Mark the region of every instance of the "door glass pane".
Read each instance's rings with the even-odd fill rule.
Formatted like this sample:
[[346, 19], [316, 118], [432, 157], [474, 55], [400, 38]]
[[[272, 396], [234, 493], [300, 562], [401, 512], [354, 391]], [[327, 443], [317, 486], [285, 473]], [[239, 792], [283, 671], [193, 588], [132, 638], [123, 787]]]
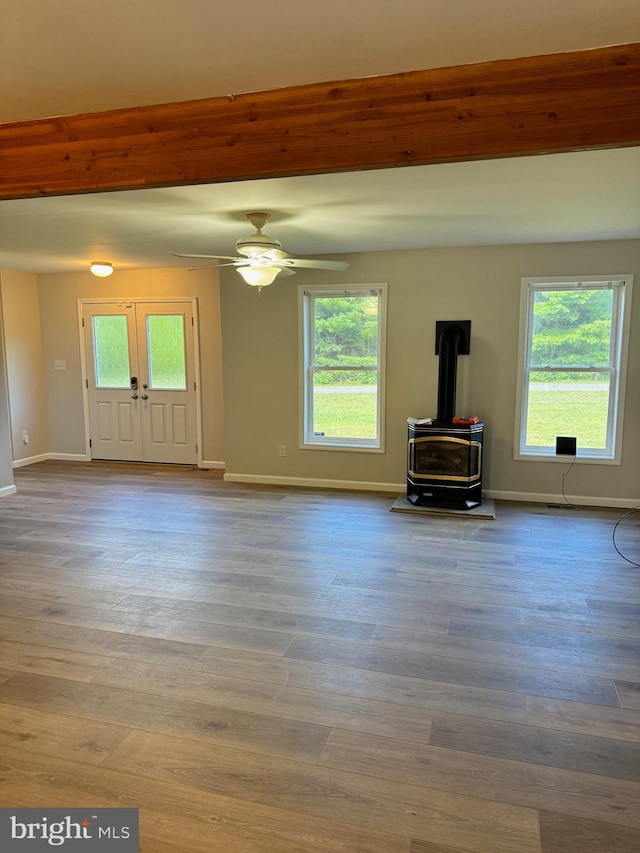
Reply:
[[93, 317], [93, 332], [96, 387], [107, 388], [128, 388], [130, 384], [130, 370], [127, 325], [127, 315], [99, 315]]
[[186, 390], [186, 370], [184, 316], [180, 315], [147, 315], [147, 328], [149, 371], [149, 387], [154, 389], [175, 390]]
[[313, 431], [315, 436], [372, 439], [377, 438], [377, 384], [378, 376], [377, 371], [355, 370], [351, 371], [314, 371], [313, 386]]

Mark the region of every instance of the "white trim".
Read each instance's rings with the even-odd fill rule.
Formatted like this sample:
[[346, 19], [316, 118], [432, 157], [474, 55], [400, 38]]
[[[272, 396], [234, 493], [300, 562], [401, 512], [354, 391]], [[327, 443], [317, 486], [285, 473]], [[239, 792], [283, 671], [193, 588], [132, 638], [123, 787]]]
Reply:
[[[526, 434], [525, 406], [528, 389], [525, 385], [525, 361], [531, 342], [531, 302], [532, 286], [539, 290], [568, 289], [567, 285], [573, 284], [576, 290], [614, 283], [623, 286], [615, 290], [612, 324], [612, 330], [615, 336], [611, 346], [615, 354], [615, 379], [609, 392], [608, 433], [607, 437], [608, 447], [606, 451], [578, 450], [577, 463], [621, 465], [623, 422], [628, 356], [633, 274], [609, 274], [595, 276], [527, 277], [521, 279], [520, 312], [520, 321], [513, 456], [515, 461], [555, 461], [555, 451], [551, 448], [545, 452], [541, 448], [521, 449], [525, 446]], [[566, 457], [562, 457], [560, 461], [566, 461]]]
[[629, 498], [620, 498], [588, 496], [566, 495], [566, 500], [561, 494], [541, 493], [530, 493], [495, 490], [484, 490], [486, 497], [498, 500], [531, 503], [550, 503], [564, 505], [568, 502], [578, 506], [587, 506], [609, 508], [632, 508], [640, 505], [640, 497], [635, 499]]
[[82, 462], [91, 461], [91, 457], [86, 454], [72, 454], [49, 452], [18, 460], [14, 460], [12, 464], [13, 469], [27, 466], [48, 460], [69, 461], [75, 461]]
[[104, 303], [117, 304], [140, 302], [167, 303], [185, 301], [191, 301], [197, 297], [180, 296], [176, 297], [160, 297], [156, 298], [150, 297], [135, 297], [127, 298], [123, 297], [81, 298], [78, 301], [84, 304], [100, 304]]
[[[92, 460], [88, 454], [43, 453], [39, 455], [19, 460], [12, 461], [14, 469], [49, 460], [86, 462]], [[225, 469], [225, 461], [217, 461], [203, 460], [198, 463], [197, 467], [205, 470], [210, 469]]]
[[[385, 454], [386, 400], [386, 355], [388, 283], [371, 283], [343, 284], [321, 285], [298, 285], [298, 296], [299, 382], [299, 450], [332, 450], [377, 453]], [[335, 437], [313, 440], [307, 435], [307, 422], [313, 405], [312, 396], [313, 392], [312, 383], [306, 381], [311, 369], [309, 361], [309, 350], [306, 343], [309, 338], [311, 319], [307, 294], [318, 296], [329, 296], [341, 293], [357, 295], [365, 295], [366, 290], [379, 292], [378, 301], [378, 364], [376, 368], [378, 374], [377, 395], [377, 440]]]
[[[252, 474], [242, 474], [226, 473], [223, 478], [224, 482], [286, 486], [315, 489], [376, 492], [393, 494], [406, 492], [406, 483], [390, 483], [368, 482]], [[497, 490], [485, 490], [484, 495], [490, 499], [512, 502], [565, 504], [569, 502], [577, 506], [629, 509], [640, 505], [640, 498], [606, 498], [591, 496], [566, 495], [566, 500], [562, 495], [549, 493], [532, 493]], [[15, 462], [12, 467], [21, 467], [50, 459], [55, 460], [85, 462], [91, 461], [90, 457], [77, 454], [48, 453]], [[204, 469], [224, 469], [225, 462], [203, 460], [198, 467]], [[16, 486], [8, 486], [0, 489], [0, 497], [17, 492]]]
[[[91, 460], [90, 408], [89, 410], [89, 394], [87, 386], [88, 378], [88, 370], [86, 356], [86, 341], [83, 322], [84, 320], [84, 305], [88, 300], [78, 299], [77, 304], [80, 356], [83, 409], [85, 444], [85, 454]], [[91, 300], [91, 302], [97, 302], [97, 300]]]
[[70, 461], [87, 462], [92, 461], [90, 455], [86, 454], [79, 454], [57, 453], [49, 453], [48, 458], [52, 460], [65, 461]]
[[195, 394], [196, 444], [196, 466], [201, 467], [218, 467], [208, 463], [204, 464], [202, 458], [202, 392], [199, 324], [199, 306], [197, 297], [178, 297], [157, 298], [145, 297], [121, 298], [79, 298], [77, 301], [83, 407], [86, 458], [90, 460], [93, 458], [90, 442], [90, 419], [88, 381], [88, 371], [86, 357], [86, 338], [83, 324], [84, 314], [84, 306], [92, 304], [136, 305], [142, 303], [187, 303], [191, 305], [193, 324], [191, 332], [191, 341], [193, 345]]
[[50, 457], [50, 453], [45, 453], [25, 458], [18, 460], [13, 460], [12, 466], [14, 469], [26, 466], [48, 460]]
[[[358, 453], [358, 452], [382, 454], [386, 452], [384, 448], [365, 446], [358, 444], [348, 445], [350, 444], [333, 444], [327, 443], [325, 444], [304, 444], [299, 447], [300, 450], [326, 450], [340, 452], [345, 451]], [[336, 439], [338, 442], [340, 439]]]
[[195, 395], [196, 441], [196, 463], [198, 467], [202, 467], [202, 455], [203, 441], [201, 389], [202, 389], [200, 347], [199, 326], [200, 322], [199, 315], [199, 306], [197, 297], [191, 297], [192, 311], [192, 317], [193, 323], [191, 337], [191, 341], [193, 349], [194, 369], [194, 380], [196, 384]]
[[[516, 457], [514, 454], [514, 458], [518, 461], [532, 461], [550, 463], [559, 463], [568, 465], [573, 461], [574, 457], [569, 455], [556, 455], [554, 450], [546, 454], [537, 453], [533, 452], [529, 453], [521, 453]], [[575, 465], [585, 464], [594, 465], [612, 465], [619, 466], [623, 463], [621, 458], [616, 459], [605, 457], [593, 457], [586, 455], [579, 455], [575, 457]]]
[[[268, 475], [225, 473], [223, 480], [227, 482], [266, 485], [288, 486], [311, 489], [331, 489], [349, 491], [379, 492], [393, 494], [406, 494], [406, 483], [389, 483], [367, 482]], [[592, 496], [583, 496], [567, 495], [565, 499], [562, 495], [554, 494], [517, 492], [496, 490], [485, 490], [483, 493], [485, 497], [496, 500], [531, 503], [543, 503], [564, 504], [568, 502], [578, 506], [612, 508], [632, 508], [640, 505], [640, 497], [636, 499], [626, 498], [608, 498]]]
[[270, 475], [225, 473], [223, 480], [229, 482], [276, 485], [306, 488], [332, 489], [350, 491], [365, 491], [386, 492], [393, 494], [400, 492], [406, 492], [406, 481], [400, 484], [323, 479], [299, 477], [290, 477]]

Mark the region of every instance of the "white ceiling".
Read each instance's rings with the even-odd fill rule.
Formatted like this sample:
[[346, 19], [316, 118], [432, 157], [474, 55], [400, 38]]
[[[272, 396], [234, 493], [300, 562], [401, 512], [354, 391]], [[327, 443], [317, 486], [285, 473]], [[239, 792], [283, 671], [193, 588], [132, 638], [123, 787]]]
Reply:
[[[640, 4], [635, 0], [525, 0], [403, 0], [402, 4], [381, 0], [244, 0], [241, 6], [197, 0], [158, 4], [157, 0], [112, 0], [108, 3], [88, 3], [84, 0], [0, 0], [0, 122], [252, 91], [315, 82], [640, 41]], [[242, 213], [261, 208], [274, 213], [267, 232], [280, 239], [288, 251], [306, 255], [456, 245], [632, 238], [640, 235], [640, 148], [214, 185], [0, 202], [0, 267], [38, 272], [80, 270], [92, 259], [111, 260], [119, 269], [189, 265], [171, 256], [171, 251], [232, 254], [235, 241], [252, 230]]]

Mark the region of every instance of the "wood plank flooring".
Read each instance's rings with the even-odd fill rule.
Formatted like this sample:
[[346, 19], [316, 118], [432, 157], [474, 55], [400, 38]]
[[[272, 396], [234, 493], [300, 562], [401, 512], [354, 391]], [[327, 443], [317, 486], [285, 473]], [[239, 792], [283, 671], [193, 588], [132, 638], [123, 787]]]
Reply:
[[[615, 553], [610, 535], [622, 511], [498, 503], [496, 521], [390, 513], [394, 496], [226, 485], [218, 473], [168, 466], [50, 461], [15, 470], [18, 493], [0, 500], [0, 802], [1, 806], [138, 807], [143, 853], [532, 853], [636, 853], [640, 846], [640, 571]], [[632, 559], [640, 563], [640, 515], [626, 519], [615, 540]]]

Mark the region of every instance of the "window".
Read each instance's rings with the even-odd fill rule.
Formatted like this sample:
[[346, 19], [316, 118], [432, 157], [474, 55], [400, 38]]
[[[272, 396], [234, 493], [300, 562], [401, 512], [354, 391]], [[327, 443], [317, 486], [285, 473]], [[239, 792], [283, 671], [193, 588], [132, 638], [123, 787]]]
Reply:
[[301, 313], [302, 389], [302, 447], [383, 451], [384, 376], [386, 312], [386, 285], [365, 285], [347, 288], [343, 286], [300, 288]]
[[522, 289], [520, 384], [516, 417], [516, 458], [555, 457], [556, 436], [576, 436], [579, 458], [619, 463], [622, 427], [622, 411], [632, 280], [632, 276], [613, 276], [604, 278], [587, 278], [579, 281], [562, 279], [524, 279]]

